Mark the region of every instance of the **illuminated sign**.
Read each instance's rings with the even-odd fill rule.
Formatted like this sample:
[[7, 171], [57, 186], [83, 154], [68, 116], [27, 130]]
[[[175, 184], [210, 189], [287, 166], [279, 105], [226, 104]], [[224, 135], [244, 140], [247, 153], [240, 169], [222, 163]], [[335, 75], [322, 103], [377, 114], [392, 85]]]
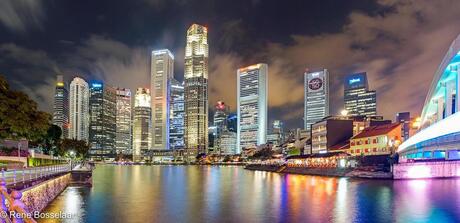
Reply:
[[349, 80], [349, 84], [353, 84], [359, 82], [361, 82], [361, 78], [353, 78]]
[[101, 88], [102, 86], [102, 84], [100, 83], [93, 83], [92, 86], [94, 88]]

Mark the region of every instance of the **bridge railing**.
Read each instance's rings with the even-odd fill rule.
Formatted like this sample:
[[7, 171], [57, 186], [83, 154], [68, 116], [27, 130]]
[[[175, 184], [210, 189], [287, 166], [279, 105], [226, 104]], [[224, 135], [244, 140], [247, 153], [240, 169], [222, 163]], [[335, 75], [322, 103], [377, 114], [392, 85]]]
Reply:
[[9, 170], [7, 171], [3, 169], [1, 171], [1, 178], [5, 181], [7, 185], [15, 185], [19, 183], [23, 183], [29, 181], [29, 182], [34, 180], [39, 179], [45, 178], [49, 176], [61, 173], [69, 172], [71, 170], [71, 166], [68, 164], [62, 164], [60, 165], [46, 166], [29, 168], [14, 170]]

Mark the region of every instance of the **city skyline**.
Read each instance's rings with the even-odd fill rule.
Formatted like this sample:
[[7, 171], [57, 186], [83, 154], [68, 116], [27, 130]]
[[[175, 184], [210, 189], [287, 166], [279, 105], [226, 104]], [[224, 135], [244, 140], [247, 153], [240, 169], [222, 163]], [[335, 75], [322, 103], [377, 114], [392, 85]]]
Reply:
[[[95, 9], [82, 16], [78, 14], [81, 8], [65, 2], [60, 2], [54, 7], [43, 1], [35, 1], [38, 6], [31, 11], [25, 11], [17, 6], [12, 13], [31, 15], [19, 23], [12, 23], [0, 18], [0, 29], [8, 35], [0, 36], [4, 73], [14, 88], [24, 90], [38, 102], [41, 109], [51, 112], [52, 106], [52, 87], [57, 73], [63, 73], [67, 82], [75, 74], [80, 74], [87, 80], [100, 79], [114, 86], [121, 86], [134, 90], [139, 86], [148, 87], [150, 50], [168, 48], [176, 56], [175, 75], [182, 82], [185, 39], [183, 34], [192, 23], [205, 24], [210, 30], [210, 54], [215, 59], [210, 59], [210, 101], [224, 100], [236, 110], [236, 90], [224, 90], [227, 83], [236, 86], [234, 69], [256, 62], [264, 62], [273, 68], [270, 77], [271, 88], [283, 93], [279, 95], [269, 95], [270, 120], [279, 119], [284, 120], [288, 128], [303, 127], [297, 120], [302, 117], [302, 74], [305, 68], [327, 67], [331, 77], [331, 89], [339, 89], [331, 94], [331, 114], [337, 114], [341, 109], [341, 80], [347, 74], [362, 71], [368, 71], [372, 89], [378, 91], [379, 113], [392, 120], [397, 112], [406, 111], [419, 115], [431, 75], [436, 69], [444, 52], [459, 30], [458, 19], [453, 10], [458, 3], [448, 7], [441, 1], [428, 7], [413, 7], [396, 3], [369, 1], [365, 4], [335, 3], [337, 7], [331, 8], [315, 2], [299, 2], [295, 8], [288, 5], [282, 6], [287, 13], [284, 20], [277, 21], [273, 15], [279, 8], [270, 3], [259, 2], [249, 6], [256, 13], [261, 13], [260, 8], [264, 8], [266, 17], [259, 17], [254, 20], [241, 8], [248, 6], [239, 2], [217, 4], [208, 8], [191, 10], [189, 2], [178, 9], [180, 16], [171, 16], [161, 7], [156, 10], [154, 4], [141, 4], [146, 10], [136, 10], [133, 5], [97, 3], [91, 7]], [[78, 29], [70, 29], [59, 18], [60, 13], [55, 7], [80, 20]], [[122, 8], [138, 11], [132, 20], [117, 18], [113, 13]], [[400, 92], [400, 97], [413, 102], [391, 106], [391, 94]], [[334, 15], [334, 19], [325, 20], [314, 13], [297, 13], [313, 10]], [[282, 91], [285, 85], [292, 86], [292, 100], [283, 101], [287, 94]], [[380, 29], [382, 39], [375, 38], [378, 32], [371, 27], [386, 27]], [[381, 16], [378, 12], [389, 7], [394, 9]], [[264, 25], [267, 20], [276, 29], [269, 29]], [[423, 20], [414, 20], [415, 15], [423, 15]], [[159, 18], [171, 18], [158, 25]], [[115, 10], [102, 13], [102, 9], [107, 7]], [[428, 1], [420, 1], [417, 5], [428, 5]], [[412, 80], [415, 87], [406, 89]], [[360, 38], [369, 32], [371, 38]], [[131, 33], [128, 37], [122, 30], [127, 30]], [[154, 8], [154, 13], [144, 11]], [[18, 69], [17, 62], [24, 64]], [[397, 55], [390, 58], [383, 55]], [[285, 24], [298, 24], [293, 27]], [[414, 37], [413, 33], [421, 34]]]

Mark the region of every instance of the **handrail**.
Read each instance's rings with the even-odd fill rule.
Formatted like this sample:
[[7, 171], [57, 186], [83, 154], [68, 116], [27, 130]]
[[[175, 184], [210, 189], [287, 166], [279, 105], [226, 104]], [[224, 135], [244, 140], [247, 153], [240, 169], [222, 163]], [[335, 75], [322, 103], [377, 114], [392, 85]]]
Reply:
[[[20, 200], [22, 196], [22, 191], [12, 190], [11, 195], [7, 193], [6, 182], [3, 180], [0, 181], [1, 202], [0, 207], [5, 213], [9, 213], [12, 211], [16, 214], [12, 216], [1, 216], [6, 218], [4, 219], [9, 219], [9, 217], [13, 217], [11, 219], [13, 223], [20, 223], [24, 222], [29, 223], [36, 223], [36, 222], [32, 217], [32, 215], [25, 210], [25, 204]], [[8, 203], [8, 206], [6, 206], [5, 201], [5, 199]]]

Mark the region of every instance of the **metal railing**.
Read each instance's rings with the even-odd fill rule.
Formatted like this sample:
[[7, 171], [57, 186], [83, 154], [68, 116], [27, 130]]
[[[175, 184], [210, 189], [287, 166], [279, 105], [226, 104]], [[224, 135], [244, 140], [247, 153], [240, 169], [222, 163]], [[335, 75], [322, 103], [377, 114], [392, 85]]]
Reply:
[[21, 183], [31, 182], [38, 179], [46, 179], [47, 177], [71, 171], [74, 165], [64, 164], [58, 165], [31, 168], [16, 170], [10, 170], [6, 171], [3, 169], [1, 170], [0, 191], [0, 223], [7, 223], [11, 222], [16, 223], [36, 223], [31, 212], [29, 214], [25, 205], [21, 200], [22, 196], [22, 192], [19, 190], [12, 190], [10, 194], [8, 192], [7, 186], [13, 185], [14, 186]]
[[69, 172], [71, 169], [70, 165], [66, 164], [59, 165], [48, 166], [29, 168], [21, 169], [15, 170], [17, 169], [5, 171], [3, 168], [1, 171], [1, 179], [5, 181], [7, 186], [33, 181], [37, 179], [47, 178], [47, 177], [61, 173]]

